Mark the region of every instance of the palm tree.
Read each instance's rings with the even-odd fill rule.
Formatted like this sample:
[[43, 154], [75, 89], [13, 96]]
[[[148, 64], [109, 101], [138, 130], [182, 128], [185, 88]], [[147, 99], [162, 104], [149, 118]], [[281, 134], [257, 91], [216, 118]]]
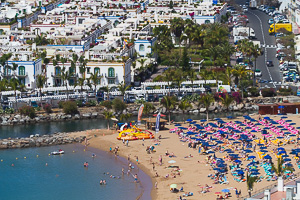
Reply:
[[160, 104], [164, 107], [165, 107], [168, 113], [169, 119], [169, 126], [170, 124], [170, 118], [171, 110], [174, 109], [174, 108], [176, 104], [176, 99], [172, 96], [164, 96], [161, 100]]
[[114, 112], [108, 111], [104, 111], [103, 114], [104, 114], [104, 118], [107, 120], [107, 124], [108, 130], [110, 129], [109, 120], [111, 120], [111, 118], [114, 118], [113, 113]]
[[83, 78], [78, 78], [76, 81], [75, 86], [73, 87], [80, 86], [80, 91], [82, 97], [83, 86], [85, 85], [85, 79]]
[[223, 57], [224, 57], [227, 64], [230, 64], [230, 57], [235, 51], [234, 45], [233, 47], [229, 42], [225, 42], [227, 43], [221, 45], [221, 49], [220, 49], [222, 53]]
[[40, 99], [42, 105], [42, 88], [43, 88], [45, 84], [47, 79], [44, 75], [40, 74], [39, 73], [36, 77], [36, 85], [38, 89], [39, 87]]
[[202, 80], [209, 80], [212, 74], [211, 71], [210, 71], [206, 69], [202, 69], [199, 74]]
[[109, 85], [102, 87], [99, 89], [105, 92], [106, 92], [107, 96], [107, 100], [111, 99], [109, 98], [110, 96], [109, 97], [110, 90]]
[[131, 116], [132, 118], [132, 114], [130, 113], [125, 113], [127, 114], [122, 114], [120, 115], [120, 119], [121, 121], [125, 121], [126, 122]]
[[181, 109], [184, 114], [186, 110], [190, 108], [192, 108], [192, 107], [191, 103], [186, 100], [183, 100], [183, 102], [182, 100], [178, 106], [180, 110]]
[[279, 157], [277, 161], [277, 168], [274, 164], [273, 162], [272, 165], [272, 171], [274, 171], [278, 177], [282, 176], [285, 171], [294, 171], [293, 168], [289, 167], [287, 167], [283, 168], [284, 161], [283, 159]]
[[253, 86], [255, 86], [256, 82], [255, 72], [257, 68], [256, 61], [258, 57], [259, 56], [260, 56], [262, 52], [261, 48], [257, 45], [253, 45], [252, 57], [253, 56], [255, 61], [254, 65], [255, 63], [255, 67], [253, 75]]
[[120, 83], [118, 86], [118, 90], [120, 91], [123, 98], [123, 102], [125, 101], [125, 97], [126, 91], [132, 86], [128, 85], [127, 87], [125, 83]]
[[71, 77], [73, 74], [69, 72], [71, 71], [66, 71], [66, 69], [64, 66], [61, 72], [60, 76], [61, 80], [62, 78], [63, 84], [66, 88], [67, 100], [69, 99], [68, 90], [68, 81]]
[[94, 73], [91, 73], [90, 76], [89, 80], [91, 80], [93, 85], [94, 85], [94, 91], [96, 94], [97, 90], [97, 85], [99, 85], [102, 78], [103, 77], [99, 75], [97, 70], [96, 73], [92, 74]]
[[136, 60], [141, 64], [141, 67], [139, 69], [140, 72], [144, 71], [144, 65], [147, 60], [148, 59], [138, 59], [140, 60]]
[[247, 86], [247, 82], [243, 81], [244, 78], [248, 76], [248, 73], [254, 73], [250, 70], [248, 70], [244, 67], [246, 66], [238, 65], [237, 65], [232, 69], [232, 73], [235, 77], [235, 83], [241, 87], [242, 91], [242, 100], [244, 96], [244, 94], [243, 96], [245, 86]]
[[173, 78], [174, 81], [178, 87], [178, 95], [180, 92], [180, 90], [182, 82], [183, 82], [187, 79], [184, 78], [184, 72], [179, 68], [178, 67], [175, 71]]
[[248, 192], [249, 193], [249, 197], [251, 197], [251, 191], [253, 190], [254, 184], [258, 178], [257, 176], [252, 176], [247, 173], [247, 180], [246, 180]]
[[16, 78], [11, 78], [9, 81], [9, 86], [13, 89], [15, 98], [16, 106], [17, 109], [17, 96], [16, 92], [20, 85], [21, 85], [18, 79]]
[[209, 110], [208, 110], [210, 105], [214, 102], [214, 99], [212, 95], [210, 94], [206, 94], [204, 95], [200, 98], [199, 107], [201, 104], [205, 104], [204, 105], [206, 109], [207, 119], [208, 122], [208, 116]]
[[230, 105], [234, 100], [232, 97], [227, 94], [226, 94], [225, 98], [220, 97], [221, 100], [223, 105], [226, 109], [228, 112], [228, 109]]
[[194, 89], [193, 85], [194, 81], [198, 79], [196, 71], [194, 69], [190, 69], [187, 73], [189, 81], [190, 80], [192, 84], [192, 93], [194, 93]]
[[224, 74], [224, 78], [227, 83], [227, 84], [231, 86], [232, 76], [232, 71], [231, 67], [227, 67]]
[[152, 111], [154, 111], [155, 108], [153, 104], [148, 102], [147, 101], [144, 105], [144, 107], [143, 111], [147, 117]]
[[168, 85], [169, 93], [168, 95], [170, 95], [170, 88], [171, 90], [170, 84], [173, 80], [175, 74], [175, 70], [170, 68], [166, 70], [163, 75], [164, 75], [163, 78], [164, 81], [167, 81]]

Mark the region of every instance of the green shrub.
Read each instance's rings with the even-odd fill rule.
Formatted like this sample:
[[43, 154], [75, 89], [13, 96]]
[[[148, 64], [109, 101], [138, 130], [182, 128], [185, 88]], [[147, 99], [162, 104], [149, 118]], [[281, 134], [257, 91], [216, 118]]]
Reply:
[[76, 103], [78, 107], [83, 107], [84, 105], [82, 101], [83, 100], [76, 100]]
[[265, 97], [272, 97], [276, 96], [276, 93], [274, 89], [272, 88], [265, 88], [261, 90], [262, 96]]
[[66, 101], [62, 103], [63, 111], [65, 114], [71, 114], [71, 115], [79, 113], [78, 112], [78, 108], [76, 102], [72, 101]]
[[62, 109], [63, 107], [63, 105], [64, 101], [60, 101], [58, 104], [58, 107]]
[[21, 115], [29, 116], [32, 120], [35, 116], [36, 116], [35, 109], [31, 106], [24, 106], [20, 108], [19, 111]]
[[104, 100], [101, 104], [101, 106], [103, 106], [108, 109], [112, 109], [112, 102], [107, 100], [105, 102]]
[[96, 106], [97, 104], [98, 103], [94, 100], [89, 100], [88, 102], [89, 106]]
[[251, 96], [255, 97], [259, 96], [259, 90], [255, 87], [250, 87], [252, 88], [248, 88], [249, 93], [250, 91]]
[[5, 114], [12, 114], [16, 111], [12, 108], [6, 108], [4, 111]]
[[46, 113], [50, 114], [48, 113], [52, 113], [52, 108], [51, 104], [47, 104], [49, 103], [43, 105], [43, 109]]
[[121, 99], [117, 98], [116, 97], [113, 101], [113, 107], [116, 113], [117, 112], [121, 112], [126, 109], [127, 106], [126, 105]]

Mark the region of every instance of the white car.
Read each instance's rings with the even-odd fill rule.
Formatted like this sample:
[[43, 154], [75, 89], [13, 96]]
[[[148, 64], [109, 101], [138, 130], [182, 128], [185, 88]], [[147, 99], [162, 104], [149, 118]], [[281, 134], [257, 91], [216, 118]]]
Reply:
[[261, 70], [257, 69], [256, 69], [255, 73], [255, 77], [261, 77], [262, 75], [262, 74]]
[[283, 18], [282, 23], [290, 23], [289, 20], [285, 19], [284, 20]]
[[136, 100], [140, 100], [144, 99], [145, 101], [145, 99], [144, 95], [140, 94], [139, 94], [137, 95], [136, 96]]

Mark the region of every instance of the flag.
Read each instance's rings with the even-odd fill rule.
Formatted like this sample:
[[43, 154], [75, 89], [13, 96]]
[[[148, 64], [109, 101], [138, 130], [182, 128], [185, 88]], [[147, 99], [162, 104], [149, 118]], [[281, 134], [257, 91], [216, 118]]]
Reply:
[[141, 119], [143, 111], [144, 105], [142, 104], [139, 109], [138, 114], [138, 125], [141, 125]]
[[161, 114], [159, 113], [158, 112], [156, 119], [155, 132], [156, 133], [160, 132], [159, 131], [160, 119]]

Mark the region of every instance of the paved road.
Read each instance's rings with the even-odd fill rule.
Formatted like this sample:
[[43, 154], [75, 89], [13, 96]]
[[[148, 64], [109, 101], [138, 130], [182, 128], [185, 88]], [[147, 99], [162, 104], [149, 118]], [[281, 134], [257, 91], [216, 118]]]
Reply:
[[[249, 11], [245, 13], [249, 20], [248, 26], [254, 29], [256, 36], [255, 40], [259, 40], [261, 42], [261, 46], [264, 52], [265, 53], [257, 58], [257, 69], [260, 69], [262, 71], [262, 75], [261, 79], [271, 81], [273, 82], [266, 84], [261, 84], [262, 88], [266, 85], [269, 87], [274, 87], [278, 86], [278, 82], [282, 82], [282, 76], [279, 69], [279, 63], [277, 58], [275, 57], [276, 53], [276, 47], [275, 36], [271, 36], [268, 31], [269, 27], [268, 21], [271, 17], [265, 13], [257, 9], [249, 9]], [[269, 60], [273, 61], [275, 67], [267, 67], [265, 62]], [[241, 0], [236, 0], [236, 3], [239, 5], [245, 4], [245, 1]]]
[[[271, 17], [267, 15], [263, 12], [258, 10], [250, 10], [245, 14], [247, 14], [249, 21], [248, 27], [249, 26], [254, 29], [256, 36], [256, 40], [260, 40], [264, 53], [264, 54], [257, 59], [257, 68], [261, 70], [262, 71], [262, 75], [261, 79], [268, 80], [274, 82], [270, 84], [266, 84], [270, 87], [274, 87], [282, 80], [281, 75], [279, 68], [279, 63], [277, 58], [275, 57], [276, 53], [276, 48], [275, 37], [270, 35], [269, 34], [268, 30], [269, 26], [268, 21]], [[267, 61], [269, 60], [273, 61], [274, 65], [274, 67], [267, 67], [266, 65], [266, 61]]]

